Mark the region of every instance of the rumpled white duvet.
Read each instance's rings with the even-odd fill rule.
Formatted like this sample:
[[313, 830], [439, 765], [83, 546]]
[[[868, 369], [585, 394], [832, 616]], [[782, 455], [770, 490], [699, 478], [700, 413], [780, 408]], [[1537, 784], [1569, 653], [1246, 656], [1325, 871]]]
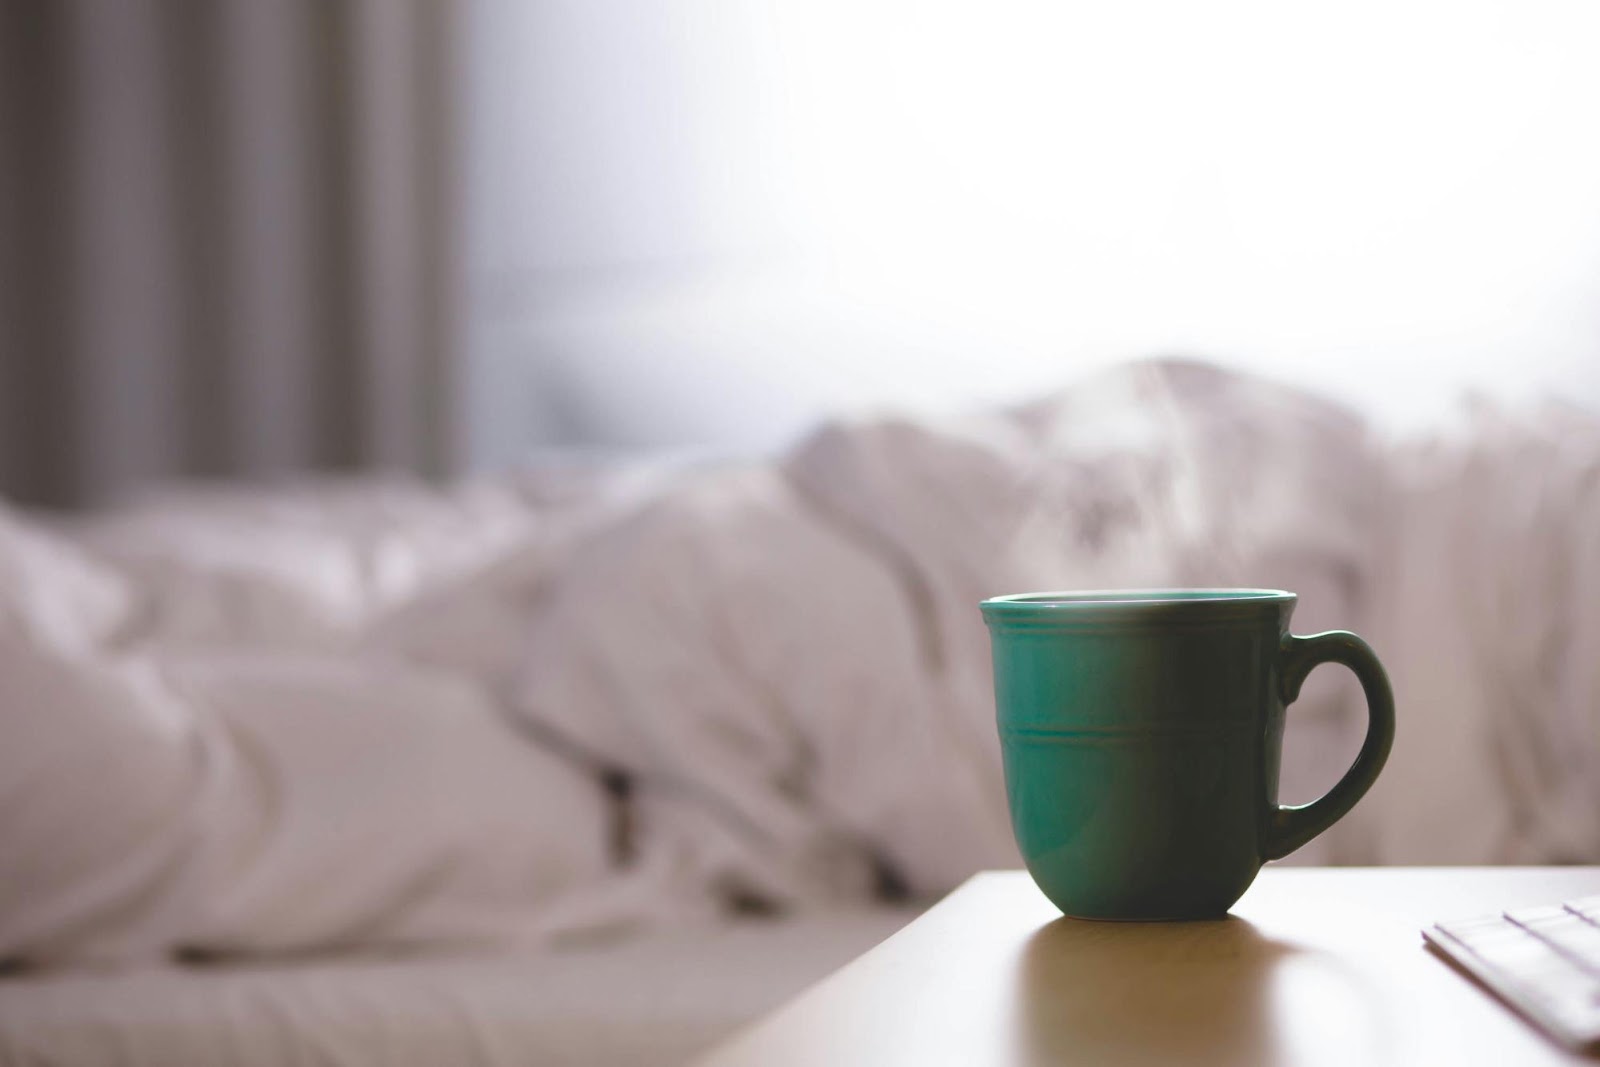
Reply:
[[[1377, 441], [1353, 413], [1305, 393], [1193, 363], [1134, 365], [1027, 406], [946, 422], [880, 418], [828, 425], [777, 461], [599, 472], [528, 471], [442, 491], [388, 483], [170, 495], [77, 523], [0, 511], [0, 959], [30, 964], [510, 939], [537, 942], [712, 915], [731, 906], [792, 907], [898, 892], [937, 894], [980, 867], [1015, 865], [993, 732], [987, 639], [975, 605], [984, 596], [1037, 589], [1166, 585], [1278, 585], [1301, 593], [1296, 630], [1351, 627], [1371, 638], [1395, 680], [1401, 726], [1393, 758], [1374, 794], [1303, 855], [1333, 862], [1600, 861], [1600, 424], [1572, 410], [1473, 416], [1422, 441]], [[1292, 709], [1285, 798], [1307, 800], [1343, 772], [1365, 726], [1356, 688], [1326, 670]]]

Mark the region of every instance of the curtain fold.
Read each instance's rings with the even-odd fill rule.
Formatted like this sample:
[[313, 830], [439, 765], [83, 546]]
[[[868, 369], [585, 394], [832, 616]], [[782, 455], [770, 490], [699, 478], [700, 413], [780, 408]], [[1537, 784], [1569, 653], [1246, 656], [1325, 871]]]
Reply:
[[0, 493], [25, 503], [67, 507], [100, 504], [146, 483], [198, 476], [269, 480], [304, 471], [382, 469], [444, 475], [454, 464], [455, 109], [452, 64], [458, 10], [446, 0], [0, 0]]

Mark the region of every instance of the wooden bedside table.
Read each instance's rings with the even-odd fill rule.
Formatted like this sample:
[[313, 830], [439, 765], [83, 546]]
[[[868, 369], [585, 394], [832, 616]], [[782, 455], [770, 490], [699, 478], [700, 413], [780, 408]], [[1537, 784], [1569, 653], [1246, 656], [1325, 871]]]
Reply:
[[978, 874], [911, 925], [710, 1054], [704, 1067], [822, 1067], [948, 1064], [969, 1067], [1060, 1064], [1442, 1064], [1529, 1065], [1598, 1062], [1566, 1052], [1422, 944], [1420, 929], [1430, 923], [1600, 893], [1600, 868], [1278, 868], [1264, 870], [1227, 920], [1196, 923], [1099, 923], [1063, 919], [1021, 871]]

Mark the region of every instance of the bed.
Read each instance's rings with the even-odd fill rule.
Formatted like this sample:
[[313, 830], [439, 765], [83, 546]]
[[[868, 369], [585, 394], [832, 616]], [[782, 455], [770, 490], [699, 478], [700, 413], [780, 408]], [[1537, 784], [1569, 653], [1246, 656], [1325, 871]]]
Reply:
[[[1541, 863], [1600, 860], [1600, 419], [1573, 408], [1478, 413], [1416, 440], [1382, 439], [1352, 410], [1302, 391], [1192, 362], [1134, 364], [1024, 405], [938, 421], [879, 416], [830, 423], [779, 457], [737, 463], [538, 465], [441, 489], [376, 479], [256, 490], [183, 488], [84, 519], [0, 511], [0, 1050], [15, 1063], [668, 1063], [680, 1061], [877, 941], [975, 870], [1019, 864], [1005, 813], [980, 598], [1030, 589], [1181, 585], [1279, 586], [1301, 594], [1296, 631], [1348, 626], [1372, 640], [1395, 681], [1400, 721], [1390, 767], [1362, 805], [1293, 860], [1328, 863]], [[1308, 800], [1339, 775], [1358, 744], [1363, 721], [1354, 692], [1318, 672], [1293, 708], [1282, 776], [1283, 800]]]

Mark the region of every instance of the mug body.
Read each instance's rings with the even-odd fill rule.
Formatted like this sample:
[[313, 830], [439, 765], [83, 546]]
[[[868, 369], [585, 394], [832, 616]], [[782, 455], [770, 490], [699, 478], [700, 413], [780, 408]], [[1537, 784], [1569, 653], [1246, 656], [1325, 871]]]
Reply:
[[1138, 920], [1221, 917], [1249, 886], [1263, 862], [1264, 823], [1275, 808], [1284, 712], [1278, 677], [1279, 649], [1295, 603], [1294, 594], [1272, 590], [1195, 590], [1057, 593], [995, 598], [981, 605], [992, 639], [998, 725], [1013, 829], [1026, 865], [1042, 891], [1067, 915], [1084, 918]]

